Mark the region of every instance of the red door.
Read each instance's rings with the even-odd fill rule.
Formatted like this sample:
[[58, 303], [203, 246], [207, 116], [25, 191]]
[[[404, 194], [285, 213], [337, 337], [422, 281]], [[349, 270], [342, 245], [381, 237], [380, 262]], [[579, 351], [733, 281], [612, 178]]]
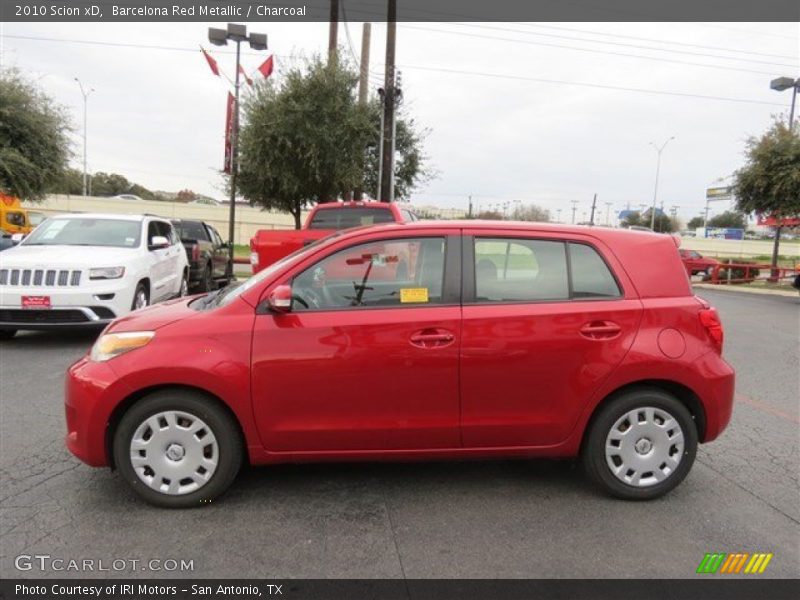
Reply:
[[[461, 310], [456, 296], [444, 288], [445, 237], [383, 239], [339, 249], [292, 277], [293, 307], [289, 314], [258, 314], [253, 335], [252, 364], [253, 406], [262, 442], [268, 451], [285, 452], [450, 448], [459, 446], [459, 405], [458, 372]], [[343, 272], [343, 255], [348, 257], [349, 272]], [[400, 260], [415, 261], [398, 269]], [[387, 279], [386, 272], [398, 274]]]
[[[615, 277], [594, 245], [568, 244], [553, 237], [523, 238], [516, 232], [513, 238], [474, 232], [481, 237], [465, 238], [465, 298], [463, 312], [461, 364], [462, 438], [465, 447], [541, 446], [555, 444], [567, 438], [590, 396], [623, 359], [635, 337], [642, 311], [639, 299], [625, 297], [622, 273]], [[567, 256], [571, 258], [572, 284], [568, 276]], [[474, 263], [474, 280], [469, 266]]]

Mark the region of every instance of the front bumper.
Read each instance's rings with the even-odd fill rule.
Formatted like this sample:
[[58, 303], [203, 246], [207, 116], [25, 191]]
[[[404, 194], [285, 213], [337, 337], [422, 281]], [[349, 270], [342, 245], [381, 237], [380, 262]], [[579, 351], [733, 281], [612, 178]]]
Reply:
[[118, 382], [118, 377], [107, 362], [93, 362], [84, 357], [72, 365], [66, 373], [65, 386], [65, 407], [67, 430], [65, 443], [69, 451], [82, 461], [92, 466], [105, 466], [110, 464], [106, 444], [106, 430], [116, 403], [113, 399], [129, 396], [129, 391]]
[[[129, 313], [132, 302], [132, 292], [129, 285], [123, 280], [96, 282], [77, 289], [66, 289], [62, 287], [26, 286], [0, 286], [0, 327], [6, 329], [34, 330], [39, 329], [54, 329], [102, 327], [116, 318]], [[22, 296], [46, 296], [50, 298], [50, 308], [22, 308]]]

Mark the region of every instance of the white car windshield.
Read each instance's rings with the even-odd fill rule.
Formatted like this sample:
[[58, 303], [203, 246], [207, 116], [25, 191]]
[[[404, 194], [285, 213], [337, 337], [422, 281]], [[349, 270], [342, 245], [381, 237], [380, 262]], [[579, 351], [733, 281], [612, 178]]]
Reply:
[[141, 234], [141, 222], [132, 220], [97, 218], [58, 218], [46, 220], [33, 231], [22, 244], [26, 246], [39, 245], [97, 246], [108, 247], [135, 248], [139, 246]]

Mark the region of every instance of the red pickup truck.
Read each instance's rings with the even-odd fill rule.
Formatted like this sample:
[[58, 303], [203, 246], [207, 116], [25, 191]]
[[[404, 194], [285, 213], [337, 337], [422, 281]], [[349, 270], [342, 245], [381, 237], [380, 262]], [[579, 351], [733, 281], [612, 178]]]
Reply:
[[327, 236], [336, 231], [349, 228], [391, 222], [406, 223], [418, 220], [417, 216], [407, 208], [402, 208], [394, 203], [350, 201], [319, 204], [310, 212], [301, 230], [259, 230], [250, 241], [250, 260], [254, 274], [273, 263], [299, 249]]

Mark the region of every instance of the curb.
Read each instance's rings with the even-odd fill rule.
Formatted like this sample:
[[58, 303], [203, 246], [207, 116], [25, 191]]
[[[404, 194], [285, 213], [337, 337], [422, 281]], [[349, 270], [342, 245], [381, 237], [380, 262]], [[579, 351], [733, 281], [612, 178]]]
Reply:
[[800, 296], [799, 292], [792, 289], [783, 290], [765, 289], [760, 289], [750, 288], [739, 285], [719, 285], [698, 283], [694, 283], [692, 288], [699, 289], [703, 289], [730, 292], [739, 292], [753, 294], [768, 295], [788, 297], [796, 297]]

